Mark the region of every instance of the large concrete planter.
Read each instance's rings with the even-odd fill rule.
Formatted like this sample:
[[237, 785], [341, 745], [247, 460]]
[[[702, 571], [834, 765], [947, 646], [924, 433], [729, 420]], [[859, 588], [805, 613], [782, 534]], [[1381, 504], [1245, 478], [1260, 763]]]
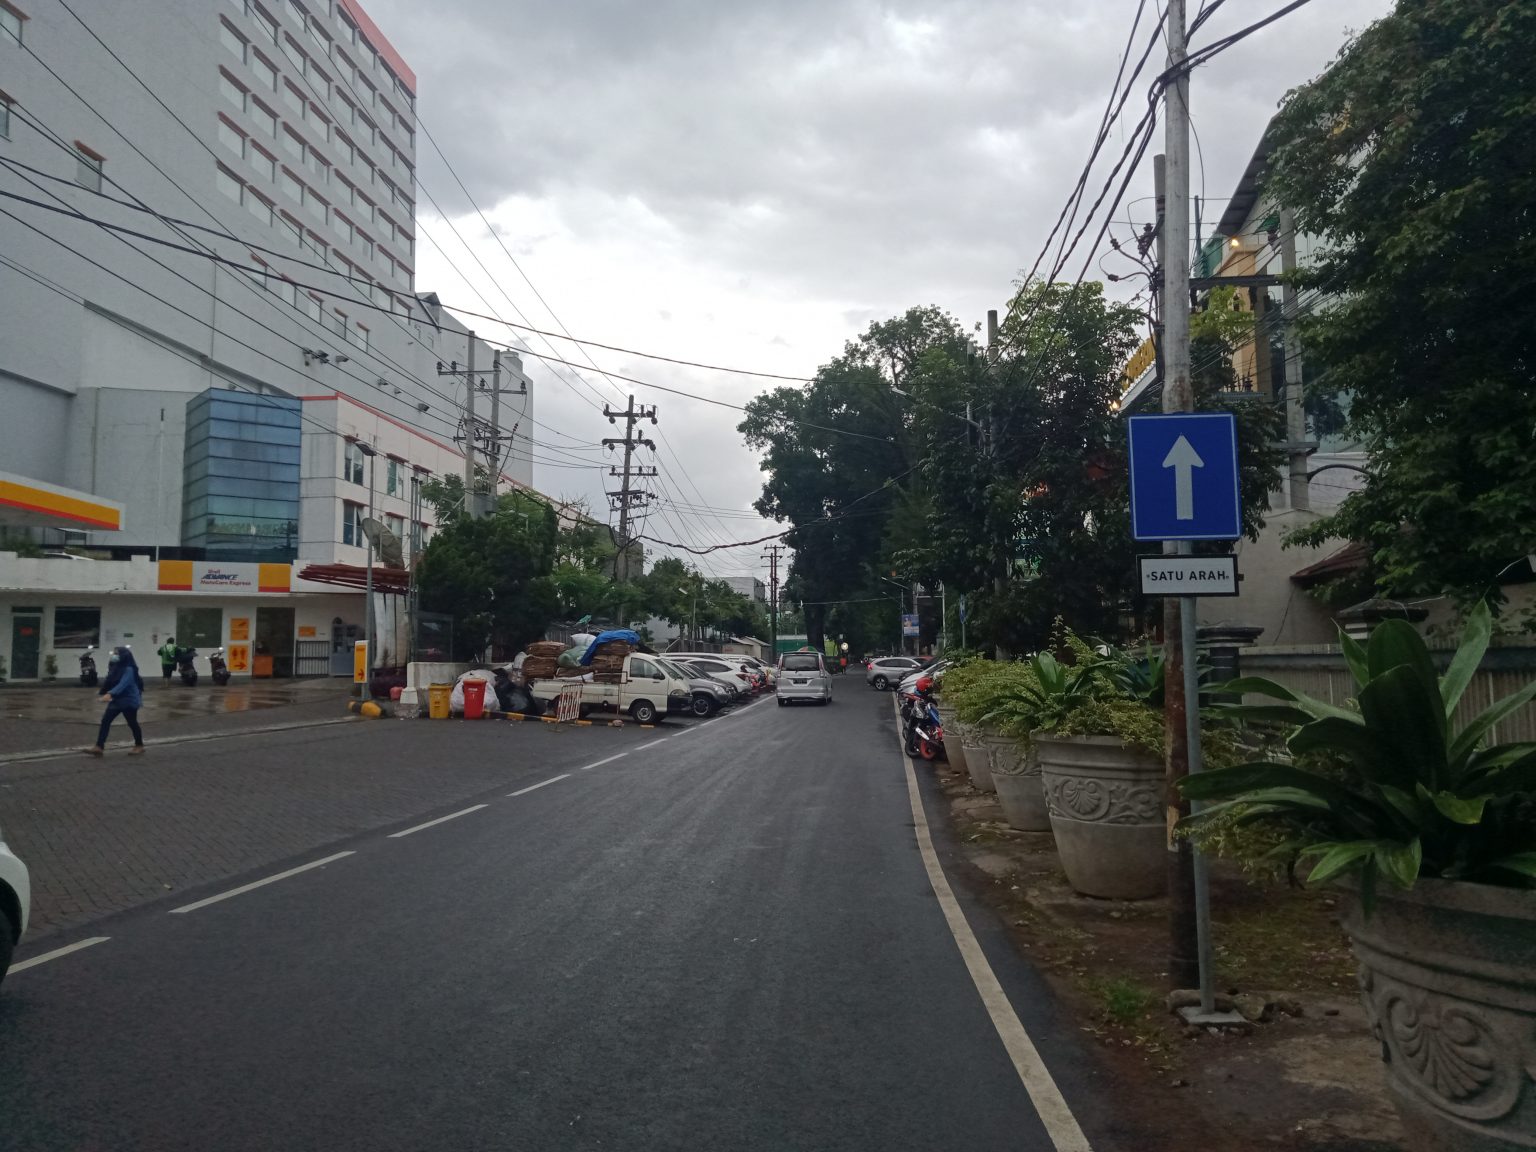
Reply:
[[946, 758], [951, 766], [962, 772], [968, 771], [960, 725], [954, 710], [941, 704], [938, 708], [943, 733]]
[[1051, 826], [1038, 757], [1033, 746], [1014, 744], [1013, 756], [997, 755], [991, 763], [992, 777], [1002, 809], [1010, 826], [1021, 831], [1049, 831]]
[[982, 791], [992, 791], [988, 754], [982, 731], [975, 725], [962, 725], [960, 739], [965, 759], [965, 767], [973, 786]]
[[1409, 1146], [1419, 1152], [1511, 1152], [1536, 1149], [1536, 892], [1422, 879], [1408, 893], [1378, 883], [1376, 901], [1368, 917], [1355, 901], [1342, 918], [1358, 959], [1362, 1001], [1383, 1053], [1389, 1087], [1407, 1132]]
[[1165, 888], [1166, 830], [1163, 801], [1164, 769], [1159, 760], [1145, 752], [1128, 748], [1116, 738], [1096, 736], [1061, 737], [1037, 732], [1032, 741], [1041, 767], [1050, 820], [1062, 866], [1073, 888], [1088, 896], [1118, 899], [1145, 899], [1161, 895]]

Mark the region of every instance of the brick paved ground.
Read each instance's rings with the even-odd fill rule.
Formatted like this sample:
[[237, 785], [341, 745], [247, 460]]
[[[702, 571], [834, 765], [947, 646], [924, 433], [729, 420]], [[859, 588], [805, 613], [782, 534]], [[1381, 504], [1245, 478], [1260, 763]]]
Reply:
[[[178, 684], [165, 688], [156, 679], [148, 683], [140, 719], [148, 741], [342, 716], [345, 712], [349, 683], [333, 680], [258, 682], [218, 688], [205, 681], [191, 688]], [[70, 684], [51, 687], [6, 687], [0, 690], [0, 760], [37, 751], [81, 747], [92, 744], [104, 708], [94, 691]], [[115, 722], [111, 739], [126, 742], [131, 739], [123, 720]]]
[[[250, 871], [484, 792], [550, 761], [605, 755], [625, 733], [597, 728], [552, 730], [543, 725], [385, 720], [366, 721], [160, 747], [139, 758], [118, 752], [100, 761], [82, 756], [0, 764], [0, 829], [32, 872], [34, 895], [31, 941], [184, 889]], [[277, 723], [289, 713], [268, 714]]]

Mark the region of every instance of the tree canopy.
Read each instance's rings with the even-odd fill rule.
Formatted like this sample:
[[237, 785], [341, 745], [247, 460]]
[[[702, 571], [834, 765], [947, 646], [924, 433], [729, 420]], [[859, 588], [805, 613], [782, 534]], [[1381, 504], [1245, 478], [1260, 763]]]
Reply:
[[1536, 37], [1536, 3], [1501, 0], [1400, 0], [1393, 13], [1362, 32], [1321, 77], [1289, 94], [1277, 118], [1269, 184], [1277, 201], [1292, 206], [1300, 232], [1323, 238], [1315, 260], [1297, 279], [1324, 302], [1303, 319], [1306, 354], [1327, 373], [1319, 387], [1348, 398], [1347, 429], [1369, 453], [1369, 480], [1332, 514], [1296, 535], [1309, 544], [1337, 536], [1369, 544], [1380, 589], [1397, 596], [1451, 592], [1465, 603], [1495, 591], [1498, 575], [1536, 548], [1536, 388], [1536, 167], [1536, 73], [1529, 50]]

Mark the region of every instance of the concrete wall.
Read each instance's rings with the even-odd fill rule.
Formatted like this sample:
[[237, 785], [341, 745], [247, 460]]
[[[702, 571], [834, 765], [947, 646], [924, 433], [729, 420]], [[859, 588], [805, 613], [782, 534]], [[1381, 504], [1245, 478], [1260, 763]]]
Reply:
[[1271, 512], [1258, 541], [1240, 540], [1235, 547], [1241, 580], [1238, 598], [1201, 598], [1198, 615], [1200, 625], [1232, 624], [1258, 626], [1264, 629], [1257, 641], [1259, 645], [1328, 643], [1336, 633], [1328, 608], [1290, 580], [1291, 574], [1337, 550], [1337, 542], [1320, 549], [1282, 547], [1283, 534], [1318, 518], [1316, 514], [1281, 509]]

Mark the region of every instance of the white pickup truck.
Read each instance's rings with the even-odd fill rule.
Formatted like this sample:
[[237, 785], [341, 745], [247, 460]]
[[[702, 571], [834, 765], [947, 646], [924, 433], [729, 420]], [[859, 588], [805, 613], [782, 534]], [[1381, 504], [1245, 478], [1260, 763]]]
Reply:
[[[641, 654], [626, 656], [620, 682], [582, 682], [581, 712], [592, 710], [626, 713], [639, 723], [654, 723], [659, 716], [689, 713], [692, 707], [692, 690], [688, 681], [678, 678], [661, 662]], [[536, 681], [528, 688], [532, 695], [552, 708], [564, 686], [571, 683], [571, 679], [549, 678]]]

